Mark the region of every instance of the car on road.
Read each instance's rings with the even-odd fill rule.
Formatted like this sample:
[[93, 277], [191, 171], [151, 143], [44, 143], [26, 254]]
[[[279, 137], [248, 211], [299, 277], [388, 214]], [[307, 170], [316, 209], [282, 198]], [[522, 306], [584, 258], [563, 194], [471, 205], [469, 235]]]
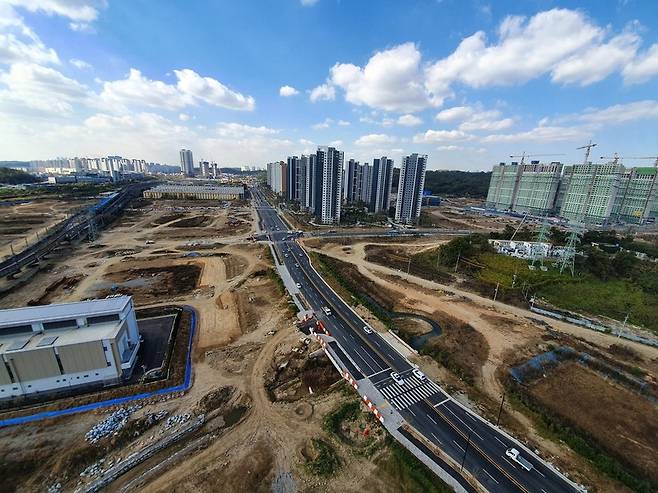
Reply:
[[368, 325], [364, 325], [363, 328], [364, 332], [367, 334], [372, 334], [373, 331]]
[[302, 285], [301, 287], [301, 283], [296, 283], [296, 287], [299, 289], [301, 289]]
[[287, 252], [286, 254], [283, 255], [287, 258], [288, 256]]
[[325, 306], [322, 309], [326, 316], [331, 316], [332, 314], [331, 309]]
[[412, 371], [413, 375], [421, 381], [425, 381], [426, 380], [426, 376], [425, 375], [422, 371], [417, 368], [414, 368]]
[[405, 383], [404, 379], [396, 372], [392, 372], [390, 375], [391, 378], [399, 385], [404, 385]]
[[297, 267], [298, 269], [299, 265], [298, 263], [297, 263], [295, 263], [295, 267]]
[[517, 449], [512, 447], [506, 450], [506, 455], [512, 460], [521, 466], [524, 470], [529, 471], [533, 468], [533, 465], [523, 457]]

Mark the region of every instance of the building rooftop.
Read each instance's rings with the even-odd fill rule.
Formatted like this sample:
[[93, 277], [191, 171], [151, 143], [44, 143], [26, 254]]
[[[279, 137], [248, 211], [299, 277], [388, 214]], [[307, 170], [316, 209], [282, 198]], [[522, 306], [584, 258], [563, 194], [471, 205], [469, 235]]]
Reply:
[[205, 185], [159, 185], [149, 190], [155, 192], [189, 192], [193, 193], [202, 192], [214, 192], [224, 194], [239, 194], [244, 193], [244, 188], [241, 186], [227, 186]]
[[124, 309], [127, 304], [131, 302], [131, 296], [118, 296], [103, 299], [28, 307], [0, 310], [0, 335], [2, 328], [26, 324], [35, 321], [53, 321], [69, 319], [91, 315], [100, 315], [116, 313]]

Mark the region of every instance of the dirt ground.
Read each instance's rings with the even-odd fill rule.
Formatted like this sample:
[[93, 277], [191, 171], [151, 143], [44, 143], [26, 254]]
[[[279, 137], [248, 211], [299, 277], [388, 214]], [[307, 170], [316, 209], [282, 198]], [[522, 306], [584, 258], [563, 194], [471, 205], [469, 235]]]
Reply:
[[[22, 306], [26, 299], [38, 303], [76, 300], [113, 293], [132, 293], [138, 308], [172, 303], [190, 305], [198, 312], [198, 330], [193, 350], [194, 384], [187, 394], [145, 401], [116, 436], [90, 444], [83, 439], [86, 432], [109, 414], [110, 410], [76, 415], [14, 428], [0, 429], [0, 472], [3, 476], [0, 491], [44, 491], [60, 482], [62, 491], [71, 491], [94, 476], [79, 476], [88, 467], [104, 468], [163, 439], [183, 425], [166, 426], [168, 417], [205, 415], [203, 426], [131, 470], [112, 484], [106, 491], [184, 492], [323, 491], [356, 492], [376, 486], [376, 491], [393, 492], [405, 489], [387, 468], [390, 452], [382, 444], [375, 461], [363, 455], [355, 456], [355, 447], [364, 433], [382, 434], [370, 429], [371, 414], [362, 409], [343, 434], [350, 442], [330, 436], [323, 429], [324, 416], [347, 398], [356, 399], [316, 344], [298, 330], [277, 285], [270, 279], [263, 247], [248, 240], [255, 230], [251, 208], [170, 201], [152, 201], [140, 199], [92, 244], [71, 245], [13, 281], [1, 281], [0, 307]], [[331, 477], [319, 476], [308, 469], [309, 451], [315, 438], [333, 444], [341, 469]], [[153, 418], [166, 411], [166, 417]]]
[[37, 233], [41, 236], [50, 228], [66, 218], [68, 214], [91, 204], [93, 200], [68, 200], [42, 199], [34, 199], [12, 203], [0, 205], [0, 260], [11, 255], [11, 244], [15, 253], [23, 250], [27, 244], [32, 244], [38, 241]]
[[[348, 256], [342, 245], [328, 244], [311, 249], [355, 265], [359, 274], [375, 284], [371, 289], [396, 300], [393, 310], [435, 315], [435, 320], [445, 325], [447, 320], [441, 320], [441, 314], [449, 314], [453, 326], [463, 324], [477, 333], [477, 337], [470, 337], [464, 332], [447, 331], [444, 337], [429, 339], [435, 344], [443, 345], [443, 355], [430, 350], [428, 355], [416, 356], [416, 361], [427, 374], [441, 382], [458, 398], [486, 416], [496, 418], [501, 397], [505, 392], [504, 382], [510, 366], [561, 344], [572, 345], [580, 350], [602, 355], [621, 366], [629, 362], [643, 371], [650, 381], [655, 381], [658, 374], [658, 349], [588, 330], [570, 324], [539, 316], [522, 308], [506, 305], [459, 288], [459, 283], [443, 284], [407, 274], [405, 270], [369, 262], [366, 256], [373, 242], [362, 242], [351, 243]], [[626, 491], [623, 486], [603, 476], [564, 444], [552, 442], [539, 433], [528, 416], [506, 405], [503, 414], [502, 424], [518, 436], [524, 437], [563, 469], [569, 471], [586, 484], [594, 484], [602, 491]], [[431, 247], [426, 241], [415, 244], [401, 244], [396, 247], [415, 252]], [[459, 372], [468, 369], [473, 379], [472, 384], [464, 385], [469, 379]], [[391, 249], [391, 243], [373, 243]], [[416, 336], [420, 328], [412, 327], [412, 334]], [[379, 330], [383, 330], [382, 325], [372, 324]], [[645, 419], [640, 415], [634, 414], [638, 420]]]
[[646, 398], [617, 385], [595, 373], [575, 363], [567, 363], [548, 373], [547, 377], [539, 380], [528, 390], [541, 405], [570, 422], [573, 426], [585, 431], [613, 456], [619, 458], [658, 483], [658, 463], [655, 459], [658, 455], [658, 409]]

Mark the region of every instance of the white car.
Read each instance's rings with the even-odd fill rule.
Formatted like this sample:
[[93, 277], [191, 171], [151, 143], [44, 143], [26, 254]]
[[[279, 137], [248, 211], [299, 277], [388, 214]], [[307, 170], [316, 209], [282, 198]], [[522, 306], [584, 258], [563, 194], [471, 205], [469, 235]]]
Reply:
[[301, 289], [302, 285], [301, 287], [301, 283], [296, 283], [296, 287], [299, 289]]
[[323, 309], [322, 309], [326, 316], [331, 316], [332, 312], [331, 311], [328, 307], [323, 307]]
[[391, 378], [399, 385], [404, 385], [405, 383], [404, 379], [396, 372], [392, 372], [390, 375]]
[[424, 373], [417, 368], [414, 368], [412, 371], [413, 375], [419, 379], [421, 381], [425, 381], [426, 379], [426, 377]]
[[364, 332], [367, 334], [372, 334], [373, 331], [368, 325], [364, 325], [363, 328]]

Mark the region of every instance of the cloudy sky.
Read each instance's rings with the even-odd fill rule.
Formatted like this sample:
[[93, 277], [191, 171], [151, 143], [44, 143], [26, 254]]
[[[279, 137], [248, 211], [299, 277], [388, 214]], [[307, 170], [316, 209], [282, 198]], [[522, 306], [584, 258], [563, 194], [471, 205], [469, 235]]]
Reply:
[[402, 153], [427, 152], [431, 169], [486, 169], [514, 154], [565, 154], [546, 158], [571, 162], [583, 159], [577, 148], [592, 139], [599, 144], [595, 159], [602, 155], [650, 156], [658, 154], [658, 3], [654, 0], [602, 0], [574, 2], [543, 0], [262, 0], [258, 1], [62, 0], [0, 0], [0, 161], [114, 154], [176, 164], [180, 147], [191, 148], [196, 158], [212, 159], [224, 165], [259, 165], [328, 144], [344, 149], [347, 158], [366, 160], [385, 153], [398, 161]]

